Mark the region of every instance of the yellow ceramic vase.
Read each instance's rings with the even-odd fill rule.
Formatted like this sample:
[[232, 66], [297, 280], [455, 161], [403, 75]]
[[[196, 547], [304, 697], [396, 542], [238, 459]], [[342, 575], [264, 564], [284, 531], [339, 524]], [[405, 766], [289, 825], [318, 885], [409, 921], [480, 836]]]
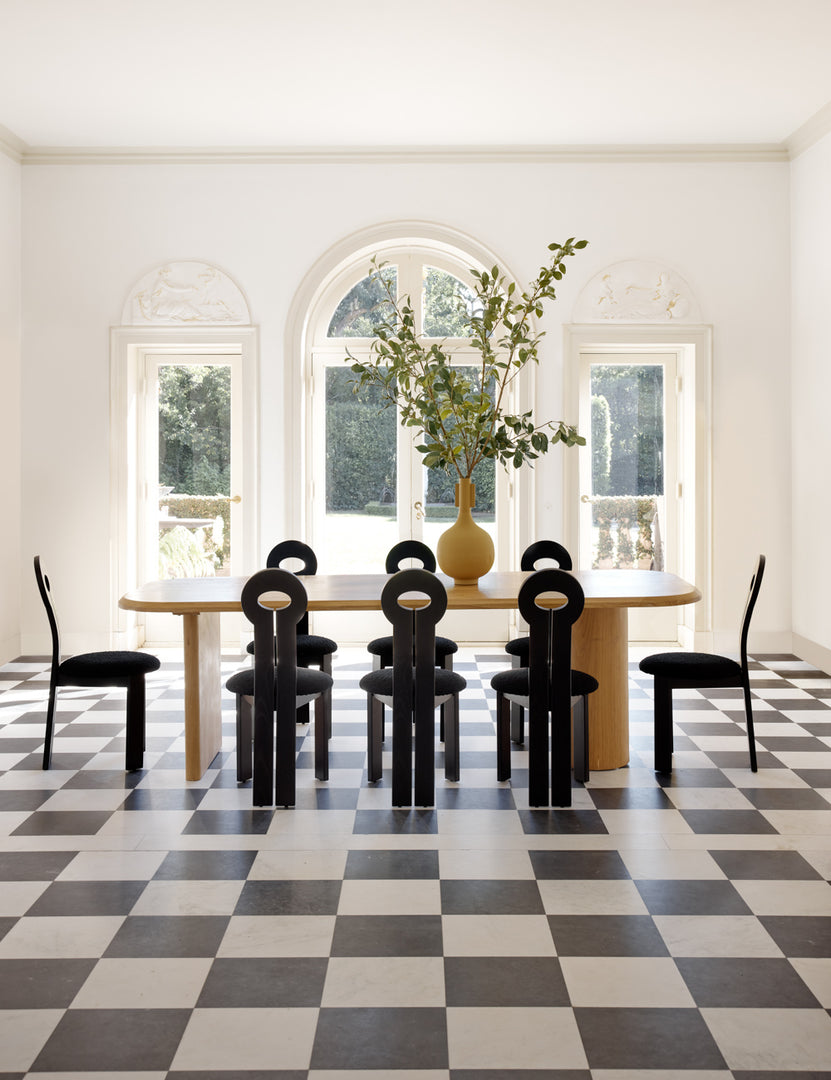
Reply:
[[438, 564], [443, 573], [453, 578], [456, 585], [476, 584], [479, 578], [490, 570], [494, 561], [494, 546], [491, 536], [474, 521], [471, 512], [475, 502], [475, 486], [468, 477], [457, 481], [455, 504], [459, 510], [456, 522], [440, 536], [436, 552]]

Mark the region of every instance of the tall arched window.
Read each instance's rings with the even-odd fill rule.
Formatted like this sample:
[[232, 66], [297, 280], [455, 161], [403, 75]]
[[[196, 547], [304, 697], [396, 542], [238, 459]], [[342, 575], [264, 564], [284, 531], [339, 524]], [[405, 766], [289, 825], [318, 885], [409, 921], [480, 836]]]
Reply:
[[[457, 365], [475, 364], [480, 356], [469, 347], [458, 309], [473, 302], [470, 268], [485, 269], [482, 264], [459, 250], [415, 240], [381, 243], [342, 262], [319, 295], [308, 327], [307, 372], [307, 442], [310, 485], [306, 508], [306, 532], [327, 572], [379, 572], [390, 547], [401, 538], [423, 539], [434, 551], [440, 534], [455, 518], [453, 478], [438, 470], [426, 469], [416, 448], [418, 434], [401, 426], [394, 408], [384, 408], [376, 392], [356, 392], [348, 356], [369, 357], [373, 327], [385, 316], [385, 289], [371, 273], [370, 256], [377, 253], [384, 263], [383, 276], [399, 298], [409, 296], [420, 335], [444, 341]], [[486, 461], [476, 468], [477, 519], [493, 536], [496, 550], [495, 568], [510, 566], [512, 515], [509, 479], [504, 469]]]

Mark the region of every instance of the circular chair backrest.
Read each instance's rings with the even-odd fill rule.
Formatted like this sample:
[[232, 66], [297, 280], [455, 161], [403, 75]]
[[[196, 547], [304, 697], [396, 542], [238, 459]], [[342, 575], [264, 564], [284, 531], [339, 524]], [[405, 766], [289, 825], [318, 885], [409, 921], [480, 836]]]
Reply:
[[317, 571], [317, 558], [310, 546], [301, 541], [295, 540], [286, 540], [275, 545], [269, 553], [266, 562], [266, 568], [279, 568], [285, 560], [292, 558], [301, 560], [303, 564], [302, 568], [293, 572], [299, 575], [315, 575]]
[[[549, 568], [534, 572], [521, 586], [518, 596], [518, 604], [521, 615], [527, 621], [532, 632], [536, 626], [545, 626], [549, 620], [556, 626], [571, 626], [582, 613], [584, 605], [584, 594], [579, 582], [572, 574], [560, 569]], [[547, 593], [561, 594], [566, 602], [558, 607], [542, 607], [537, 604], [537, 597]]]
[[428, 546], [420, 541], [410, 539], [399, 542], [392, 547], [386, 557], [385, 571], [389, 574], [397, 573], [401, 568], [401, 562], [407, 558], [417, 559], [421, 562], [424, 570], [435, 573], [437, 565], [435, 555]]
[[562, 544], [552, 540], [542, 540], [531, 544], [525, 550], [521, 558], [521, 571], [531, 571], [537, 569], [536, 563], [543, 559], [550, 559], [555, 561], [561, 570], [572, 570], [573, 566], [570, 554]]
[[[381, 597], [382, 610], [395, 629], [401, 624], [402, 628], [413, 621], [412, 617], [414, 613], [417, 621], [428, 622], [435, 626], [445, 613], [447, 606], [447, 595], [444, 585], [434, 574], [425, 569], [412, 568], [396, 572], [384, 586]], [[427, 595], [429, 603], [419, 607], [402, 606], [399, 602], [399, 598], [406, 593], [412, 592]]]
[[[273, 657], [274, 623], [277, 619], [277, 652], [278, 662], [282, 661], [281, 638], [287, 640], [283, 628], [293, 632], [288, 636], [293, 638], [296, 633], [296, 625], [306, 612], [307, 594], [302, 583], [294, 573], [277, 568], [267, 568], [254, 573], [244, 585], [241, 595], [241, 604], [245, 615], [254, 626], [255, 638], [255, 663], [262, 651]], [[261, 598], [267, 594], [281, 594], [289, 599], [285, 606], [275, 608], [261, 603]], [[289, 648], [293, 657], [296, 646], [293, 640]]]

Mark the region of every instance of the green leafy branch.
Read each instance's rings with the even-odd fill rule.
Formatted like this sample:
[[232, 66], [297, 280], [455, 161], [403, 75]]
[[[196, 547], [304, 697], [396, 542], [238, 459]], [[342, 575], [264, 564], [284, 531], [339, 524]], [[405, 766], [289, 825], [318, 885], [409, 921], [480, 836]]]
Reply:
[[424, 441], [417, 446], [426, 464], [467, 478], [481, 459], [494, 459], [518, 469], [525, 461], [533, 461], [559, 441], [569, 446], [586, 444], [575, 428], [560, 420], [535, 423], [531, 410], [518, 415], [504, 411], [509, 388], [527, 362], [539, 363], [538, 348], [545, 331], [534, 331], [533, 320], [542, 316], [544, 301], [555, 299], [555, 285], [566, 273], [565, 259], [588, 244], [571, 238], [563, 244], [549, 243], [550, 259], [525, 291], [520, 292], [495, 266], [489, 271], [470, 270], [475, 282], [473, 303], [458, 299], [460, 315], [467, 328], [470, 346], [480, 355], [473, 376], [454, 364], [445, 343], [423, 339], [416, 333], [414, 312], [409, 296], [399, 300], [382, 270], [386, 264], [373, 257], [371, 275], [377, 279], [387, 296], [391, 315], [374, 327], [369, 361], [361, 361], [346, 350], [355, 379], [355, 392], [371, 384], [380, 389], [385, 406], [398, 405], [402, 425], [420, 429]]

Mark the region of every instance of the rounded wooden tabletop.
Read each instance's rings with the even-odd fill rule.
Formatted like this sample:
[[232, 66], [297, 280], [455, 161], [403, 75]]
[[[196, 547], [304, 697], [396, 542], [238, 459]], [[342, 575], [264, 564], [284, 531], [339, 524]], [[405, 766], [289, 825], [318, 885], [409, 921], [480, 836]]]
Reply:
[[[644, 570], [586, 570], [571, 572], [583, 586], [586, 607], [642, 607], [677, 606], [697, 602], [701, 597], [700, 590], [672, 573]], [[126, 593], [119, 601], [121, 609], [180, 614], [206, 612], [241, 611], [240, 596], [246, 577], [204, 577], [150, 582]], [[385, 574], [304, 575], [309, 610], [381, 610], [381, 592], [389, 576]], [[480, 579], [477, 585], [455, 586], [450, 578], [438, 575], [447, 588], [449, 609], [515, 609], [519, 589], [530, 573], [519, 571], [491, 572]]]

